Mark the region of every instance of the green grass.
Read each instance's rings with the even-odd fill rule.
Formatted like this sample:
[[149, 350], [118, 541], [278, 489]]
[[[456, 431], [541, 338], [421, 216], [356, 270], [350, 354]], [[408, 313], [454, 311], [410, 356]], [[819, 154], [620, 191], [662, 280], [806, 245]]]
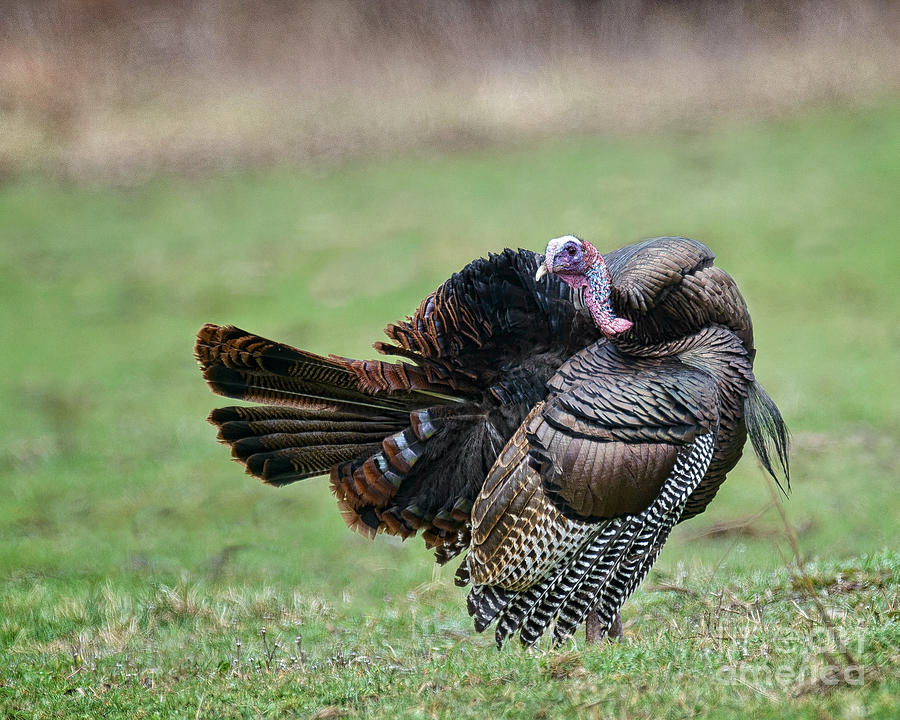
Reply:
[[[587, 137], [517, 151], [411, 158], [318, 171], [277, 170], [194, 180], [160, 179], [132, 189], [88, 188], [23, 177], [0, 188], [0, 438], [0, 709], [6, 717], [572, 717], [577, 712], [589, 717], [896, 717], [900, 655], [898, 441], [900, 262], [900, 104], [888, 104], [694, 136], [654, 135], [613, 142]], [[863, 680], [830, 684], [834, 650], [819, 613], [790, 571], [790, 551], [763, 476], [750, 455], [738, 466], [707, 513], [677, 529], [650, 577], [625, 607], [627, 644], [587, 649], [580, 640], [562, 651], [493, 650], [492, 637], [474, 634], [451, 568], [435, 569], [421, 542], [367, 541], [345, 529], [322, 478], [275, 491], [242, 475], [202, 419], [218, 401], [206, 391], [190, 353], [194, 332], [205, 321], [230, 323], [320, 352], [366, 357], [384, 325], [412, 311], [423, 296], [470, 259], [505, 246], [542, 248], [548, 237], [575, 231], [607, 249], [650, 235], [687, 234], [708, 243], [745, 292], [757, 326], [757, 374], [782, 409], [794, 435], [794, 492], [786, 506], [820, 599], [863, 669]]]

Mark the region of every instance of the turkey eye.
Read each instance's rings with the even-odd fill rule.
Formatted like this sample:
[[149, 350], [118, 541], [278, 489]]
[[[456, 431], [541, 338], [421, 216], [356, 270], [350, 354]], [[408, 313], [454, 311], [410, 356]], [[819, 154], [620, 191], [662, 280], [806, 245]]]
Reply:
[[569, 256], [574, 256], [576, 253], [576, 249], [574, 246], [570, 246], [567, 248], [567, 252]]

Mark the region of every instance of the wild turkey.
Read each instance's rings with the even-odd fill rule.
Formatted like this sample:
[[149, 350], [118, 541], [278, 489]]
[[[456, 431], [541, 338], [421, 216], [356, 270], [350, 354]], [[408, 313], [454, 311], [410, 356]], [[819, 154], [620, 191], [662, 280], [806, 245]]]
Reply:
[[498, 646], [515, 633], [529, 646], [551, 627], [557, 645], [588, 618], [589, 640], [617, 630], [619, 608], [648, 571], [674, 524], [702, 512], [740, 456], [748, 432], [762, 464], [777, 479], [775, 461], [788, 482], [787, 433], [777, 408], [753, 376], [753, 328], [743, 299], [730, 275], [713, 265], [714, 255], [700, 242], [676, 236], [649, 240], [601, 255], [588, 243], [568, 235], [550, 242], [545, 262], [535, 252], [508, 250], [470, 263], [426, 298], [413, 316], [385, 328], [391, 343], [376, 342], [377, 351], [407, 360], [395, 363], [319, 356], [227, 326], [204, 325], [194, 350], [212, 392], [262, 405], [214, 409], [208, 418], [248, 472], [277, 487], [327, 471], [346, 524], [371, 538], [380, 531], [406, 538], [420, 532], [440, 564], [468, 550], [456, 573], [457, 585], [472, 584], [467, 606], [479, 633], [495, 621]]

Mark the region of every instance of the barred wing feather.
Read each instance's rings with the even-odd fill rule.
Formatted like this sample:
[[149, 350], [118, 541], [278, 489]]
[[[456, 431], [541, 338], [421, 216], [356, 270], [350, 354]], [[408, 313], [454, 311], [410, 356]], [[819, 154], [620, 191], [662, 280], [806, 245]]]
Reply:
[[[655, 560], [672, 527], [678, 522], [688, 499], [706, 473], [714, 451], [717, 429], [715, 380], [710, 376], [670, 358], [651, 362], [624, 361], [610, 344], [598, 344], [583, 351], [578, 359], [565, 363], [549, 385], [560, 388], [532, 411], [499, 456], [472, 509], [472, 543], [465, 567], [474, 586], [469, 598], [469, 609], [480, 631], [495, 621], [497, 646], [518, 632], [522, 644], [531, 645], [552, 627], [554, 643], [563, 642], [596, 606], [602, 625], [608, 626]], [[671, 401], [676, 389], [679, 402]]]

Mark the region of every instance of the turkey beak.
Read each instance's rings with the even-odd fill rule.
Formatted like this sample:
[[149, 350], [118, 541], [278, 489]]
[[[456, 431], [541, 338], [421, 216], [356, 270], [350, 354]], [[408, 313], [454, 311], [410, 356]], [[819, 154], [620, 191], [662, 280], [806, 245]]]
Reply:
[[545, 263], [543, 261], [539, 266], [535, 276], [535, 280], [538, 281], [549, 273], [548, 269]]

